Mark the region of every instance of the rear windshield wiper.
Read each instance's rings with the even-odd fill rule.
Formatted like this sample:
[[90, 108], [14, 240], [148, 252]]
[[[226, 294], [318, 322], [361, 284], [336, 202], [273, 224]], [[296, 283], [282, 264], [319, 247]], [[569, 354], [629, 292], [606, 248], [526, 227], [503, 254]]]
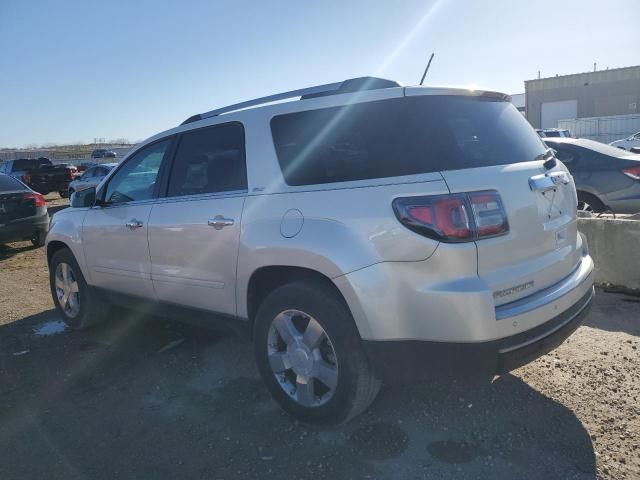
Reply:
[[552, 148], [548, 148], [541, 154], [535, 157], [534, 160], [546, 160], [543, 165], [546, 170], [550, 170], [550, 169], [555, 167], [557, 163], [554, 155], [554, 151]]
[[551, 148], [547, 148], [544, 152], [538, 155], [533, 159], [534, 161], [539, 160], [545, 160], [551, 154], [553, 154], [553, 149]]

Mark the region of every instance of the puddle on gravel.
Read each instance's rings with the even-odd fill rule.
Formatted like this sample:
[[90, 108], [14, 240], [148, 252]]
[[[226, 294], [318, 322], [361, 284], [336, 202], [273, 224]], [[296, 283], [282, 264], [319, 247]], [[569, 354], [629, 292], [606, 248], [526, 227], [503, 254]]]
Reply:
[[384, 423], [376, 423], [358, 428], [350, 437], [350, 441], [365, 457], [373, 459], [388, 459], [398, 456], [405, 451], [408, 445], [409, 441], [408, 435], [401, 429], [395, 426]]
[[33, 329], [33, 334], [40, 336], [46, 336], [58, 334], [64, 332], [67, 328], [63, 321], [50, 321], [39, 325]]
[[458, 464], [470, 462], [480, 454], [480, 448], [462, 441], [446, 440], [442, 441], [433, 442], [427, 446], [427, 449], [434, 458], [443, 462], [451, 464]]

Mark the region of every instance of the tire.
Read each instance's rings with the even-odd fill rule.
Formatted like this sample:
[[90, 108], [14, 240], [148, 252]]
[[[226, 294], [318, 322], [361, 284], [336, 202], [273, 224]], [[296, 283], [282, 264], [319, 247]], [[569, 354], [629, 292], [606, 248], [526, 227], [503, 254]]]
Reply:
[[[53, 255], [49, 264], [50, 286], [54, 304], [66, 325], [75, 330], [82, 330], [101, 322], [108, 316], [108, 306], [101, 300], [92, 287], [87, 284], [76, 260], [72, 253], [67, 248], [56, 251]], [[64, 305], [59, 297], [61, 284], [56, 285], [56, 276], [60, 275], [59, 280], [64, 281], [64, 271], [68, 268], [66, 275], [70, 280], [69, 284], [71, 288], [67, 296], [68, 300]], [[63, 288], [63, 298], [66, 293]], [[75, 281], [75, 293], [73, 286]]]
[[[254, 328], [254, 347], [258, 368], [265, 383], [274, 398], [284, 410], [302, 422], [313, 424], [334, 425], [346, 422], [362, 412], [373, 402], [380, 388], [380, 382], [375, 376], [364, 350], [352, 317], [347, 307], [334, 291], [318, 282], [298, 282], [281, 286], [268, 295], [257, 310]], [[289, 342], [284, 341], [284, 336], [289, 336]], [[316, 334], [304, 336], [310, 332]]]
[[45, 243], [46, 233], [40, 230], [39, 230], [34, 233], [30, 240], [34, 247], [40, 247], [44, 246]]
[[68, 192], [63, 190], [58, 192], [61, 198], [65, 198], [70, 197], [70, 192]]
[[605, 205], [595, 196], [586, 192], [578, 191], [577, 193], [578, 201], [578, 205], [577, 207], [578, 211], [584, 211], [596, 213], [600, 213], [605, 211], [606, 209]]

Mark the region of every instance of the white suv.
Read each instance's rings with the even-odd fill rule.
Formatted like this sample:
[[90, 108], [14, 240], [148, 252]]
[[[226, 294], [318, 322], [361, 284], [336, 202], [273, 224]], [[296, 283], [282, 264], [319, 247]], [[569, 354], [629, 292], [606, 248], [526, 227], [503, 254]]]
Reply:
[[[557, 346], [578, 327], [593, 298], [593, 264], [576, 224], [576, 191], [571, 177], [503, 93], [442, 88], [404, 87], [389, 80], [362, 78], [272, 96], [193, 116], [183, 124], [144, 141], [97, 187], [73, 194], [72, 207], [54, 215], [46, 244], [54, 302], [69, 326], [80, 329], [108, 316], [108, 305], [118, 302], [180, 316], [184, 320], [210, 324], [226, 318], [246, 328], [254, 342], [258, 367], [269, 390], [285, 410], [307, 422], [340, 423], [363, 411], [375, 398], [382, 379], [423, 381], [437, 375], [493, 376], [523, 365]], [[300, 100], [273, 103], [290, 97]]]

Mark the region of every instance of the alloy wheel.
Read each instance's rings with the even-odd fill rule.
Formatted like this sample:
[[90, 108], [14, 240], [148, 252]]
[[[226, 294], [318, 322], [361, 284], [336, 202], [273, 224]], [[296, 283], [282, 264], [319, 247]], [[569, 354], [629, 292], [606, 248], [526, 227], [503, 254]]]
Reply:
[[69, 264], [62, 262], [57, 265], [55, 273], [55, 285], [56, 295], [59, 305], [67, 317], [74, 318], [80, 313], [80, 295], [78, 283], [72, 268]]
[[270, 367], [279, 385], [288, 396], [304, 407], [315, 407], [323, 405], [333, 397], [338, 383], [338, 365], [335, 350], [327, 333], [317, 321], [310, 315], [298, 310], [286, 310], [277, 315], [274, 319], [269, 330], [267, 350]]

